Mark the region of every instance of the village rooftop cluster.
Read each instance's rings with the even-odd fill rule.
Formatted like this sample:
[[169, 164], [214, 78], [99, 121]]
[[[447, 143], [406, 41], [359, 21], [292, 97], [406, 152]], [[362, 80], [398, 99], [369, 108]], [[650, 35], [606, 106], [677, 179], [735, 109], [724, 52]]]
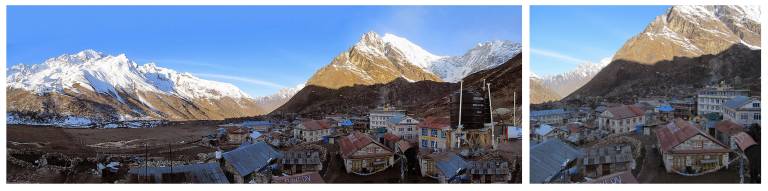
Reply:
[[700, 89], [694, 97], [656, 97], [638, 98], [612, 103], [600, 98], [579, 102], [562, 101], [533, 106], [530, 113], [531, 151], [530, 159], [532, 183], [712, 183], [750, 183], [759, 182], [760, 124], [760, 93], [739, 89], [722, 83]]
[[[294, 113], [264, 116], [209, 124], [216, 126], [213, 131], [191, 142], [183, 141], [179, 144], [157, 145], [134, 145], [132, 153], [113, 154], [106, 152], [96, 152], [96, 157], [65, 159], [65, 154], [56, 155], [22, 150], [10, 150], [13, 157], [9, 158], [15, 164], [41, 169], [62, 168], [57, 172], [80, 168], [95, 168], [90, 171], [103, 182], [118, 183], [354, 183], [521, 183], [521, 148], [522, 130], [515, 119], [518, 109], [496, 107], [498, 111], [492, 110], [488, 91], [463, 89], [449, 95], [450, 113], [445, 116], [419, 116], [399, 108], [385, 104], [372, 109], [365, 115], [336, 114], [319, 117], [304, 117]], [[182, 125], [188, 122], [170, 123], [170, 125]], [[121, 142], [122, 146], [132, 143]]]

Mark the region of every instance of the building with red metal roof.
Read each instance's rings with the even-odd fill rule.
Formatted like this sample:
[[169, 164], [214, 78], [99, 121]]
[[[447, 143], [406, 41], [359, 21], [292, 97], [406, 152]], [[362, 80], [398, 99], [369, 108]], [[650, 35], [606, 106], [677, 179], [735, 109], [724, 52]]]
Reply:
[[613, 107], [607, 108], [607, 110], [601, 113], [598, 117], [598, 128], [609, 131], [613, 133], [627, 133], [635, 129], [636, 126], [639, 125], [644, 124], [646, 120], [645, 111], [639, 107], [634, 105], [621, 105]]
[[718, 169], [724, 165], [728, 164], [729, 152], [729, 147], [723, 144], [718, 140], [697, 128], [691, 122], [678, 118], [665, 125], [661, 125], [655, 129], [659, 150], [663, 157], [663, 161], [667, 172], [689, 173], [691, 174], [705, 172]]
[[369, 135], [355, 131], [344, 137], [339, 140], [341, 158], [342, 156], [347, 173], [353, 173], [361, 175], [369, 175], [386, 169], [394, 164], [394, 152], [384, 145], [373, 140]]

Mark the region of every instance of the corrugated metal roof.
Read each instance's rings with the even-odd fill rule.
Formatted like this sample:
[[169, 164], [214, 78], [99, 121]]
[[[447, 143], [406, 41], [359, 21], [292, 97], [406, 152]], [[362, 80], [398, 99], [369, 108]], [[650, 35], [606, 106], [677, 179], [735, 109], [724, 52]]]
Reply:
[[422, 121], [418, 124], [418, 128], [429, 128], [434, 129], [445, 130], [450, 128], [450, 118], [446, 117], [428, 117]]
[[735, 109], [740, 107], [747, 103], [750, 99], [749, 97], [743, 96], [736, 96], [731, 99], [725, 102], [724, 106], [728, 108]]
[[461, 168], [467, 168], [467, 162], [457, 154], [450, 152], [444, 152], [434, 155], [433, 160], [434, 158], [436, 168], [447, 178], [450, 178], [456, 175], [456, 171]]
[[396, 141], [400, 140], [400, 137], [392, 133], [385, 133], [383, 139], [384, 137], [384, 140], [391, 142], [396, 142]]
[[394, 152], [387, 147], [375, 141], [369, 136], [366, 134], [355, 131], [346, 136], [341, 138], [339, 141], [342, 158], [346, 158], [351, 157], [352, 154], [370, 144], [374, 144], [380, 147], [387, 152], [381, 153], [390, 155]]
[[393, 124], [397, 124], [405, 118], [406, 116], [402, 114], [398, 114], [394, 116], [389, 119], [388, 122]]
[[507, 129], [507, 138], [522, 138], [522, 128], [513, 126], [508, 126]]
[[486, 175], [502, 175], [510, 173], [509, 163], [505, 161], [501, 160], [481, 160], [477, 161], [469, 161], [467, 164], [467, 168], [469, 169], [469, 173], [475, 175], [475, 174]]
[[546, 124], [542, 124], [537, 128], [535, 130], [535, 134], [543, 136], [547, 134], [553, 130], [554, 130], [554, 127], [551, 126]]
[[241, 123], [243, 124], [241, 125], [246, 126], [271, 126], [272, 124], [271, 122], [267, 121], [245, 121]]
[[592, 148], [585, 150], [583, 160], [582, 160], [584, 165], [602, 164], [613, 163], [617, 163], [630, 162], [632, 159], [632, 150], [630, 145], [624, 144], [613, 144]]
[[723, 152], [727, 152], [728, 147], [724, 145], [718, 141], [694, 126], [688, 121], [678, 118], [673, 121], [665, 125], [661, 125], [655, 130], [661, 151], [665, 153], [671, 151], [674, 147], [695, 136], [700, 135], [723, 147]]
[[748, 134], [744, 132], [740, 132], [734, 135], [733, 136], [733, 137], [736, 143], [741, 150], [746, 152], [746, 149], [753, 145], [755, 145], [757, 144], [755, 140]]
[[718, 131], [725, 134], [730, 136], [735, 134], [739, 132], [743, 132], [744, 128], [740, 125], [731, 121], [732, 120], [722, 120], [714, 125], [714, 128]]
[[304, 129], [307, 130], [320, 130], [332, 128], [329, 120], [328, 119], [324, 119], [322, 120], [306, 120], [301, 123]]
[[639, 183], [637, 179], [631, 173], [631, 171], [621, 171], [623, 172], [619, 172], [603, 176], [593, 180], [587, 182], [585, 183], [592, 184], [635, 184]]
[[401, 152], [404, 152], [411, 148], [412, 146], [408, 141], [402, 140], [400, 140], [396, 142], [396, 146], [398, 147]]
[[530, 169], [531, 175], [529, 180], [533, 183], [543, 183], [549, 180], [553, 176], [557, 174], [562, 170], [562, 166], [565, 162], [574, 160], [582, 156], [583, 152], [558, 139], [552, 139], [542, 143], [532, 146], [530, 152]]
[[340, 127], [341, 126], [351, 126], [355, 124], [350, 120], [348, 119], [344, 119], [342, 120], [338, 123]]
[[550, 115], [566, 114], [567, 112], [563, 109], [551, 109], [549, 110], [538, 110], [530, 111], [530, 117], [534, 117]]
[[644, 115], [644, 111], [640, 108], [638, 106], [632, 105], [619, 105], [621, 106], [611, 107], [606, 110], [611, 113], [613, 115], [611, 119], [621, 119], [640, 116]]
[[658, 110], [662, 112], [669, 112], [674, 111], [674, 107], [673, 109], [672, 106], [668, 105], [662, 105], [656, 108], [658, 109]]
[[594, 111], [598, 113], [601, 113], [607, 110], [607, 106], [599, 106], [597, 107], [596, 107]]
[[321, 183], [325, 183], [325, 181], [323, 180], [321, 175], [317, 172], [307, 172], [299, 174], [286, 176], [277, 177], [273, 177], [273, 182], [271, 183], [284, 184], [292, 184]]
[[292, 151], [287, 151], [283, 153], [282, 162], [282, 164], [311, 164], [315, 165], [322, 164], [320, 157], [320, 155], [318, 151], [306, 150], [296, 150]]
[[260, 141], [253, 144], [244, 145], [234, 150], [227, 152], [223, 153], [223, 157], [227, 163], [231, 164], [240, 175], [246, 175], [251, 173], [262, 168], [267, 165], [269, 158], [273, 158], [278, 159], [282, 157], [282, 154], [276, 150], [266, 143]]
[[153, 176], [159, 179], [163, 174], [178, 173], [188, 173], [192, 175], [193, 183], [229, 183], [224, 173], [220, 167], [220, 164], [216, 162], [212, 163], [208, 163], [185, 165], [181, 165], [170, 167], [135, 167], [130, 169], [128, 173], [137, 175], [142, 176]]

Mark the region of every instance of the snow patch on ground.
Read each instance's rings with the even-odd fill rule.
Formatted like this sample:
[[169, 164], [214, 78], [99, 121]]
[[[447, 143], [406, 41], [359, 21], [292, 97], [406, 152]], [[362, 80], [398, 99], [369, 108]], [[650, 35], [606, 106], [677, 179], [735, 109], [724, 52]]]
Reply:
[[90, 147], [104, 149], [132, 149], [137, 148], [141, 146], [140, 141], [147, 140], [145, 139], [134, 139], [132, 140], [122, 141], [106, 142], [88, 145], [86, 146]]

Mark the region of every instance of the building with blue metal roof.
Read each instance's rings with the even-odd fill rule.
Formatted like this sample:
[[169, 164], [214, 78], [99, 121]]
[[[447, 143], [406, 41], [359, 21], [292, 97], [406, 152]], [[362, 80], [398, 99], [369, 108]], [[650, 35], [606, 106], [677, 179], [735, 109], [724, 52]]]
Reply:
[[282, 154], [271, 146], [264, 142], [260, 141], [253, 144], [245, 144], [231, 151], [226, 152], [222, 154], [225, 166], [225, 171], [235, 174], [235, 183], [242, 183], [246, 181], [246, 177], [257, 171], [265, 169], [269, 163], [270, 159], [275, 160], [282, 158]]
[[[221, 168], [219, 163], [216, 162], [212, 163], [206, 163], [174, 166], [170, 167], [135, 167], [130, 169], [128, 173], [130, 177], [130, 182], [137, 183], [229, 183], [229, 182]], [[168, 176], [173, 174], [177, 176]], [[179, 176], [178, 174], [183, 174], [183, 176]]]
[[564, 172], [574, 165], [570, 165], [579, 158], [583, 156], [583, 151], [572, 146], [558, 139], [552, 139], [532, 146], [530, 150], [530, 183], [548, 183], [561, 181], [564, 177]]
[[563, 124], [569, 113], [563, 109], [551, 109], [549, 110], [536, 110], [530, 111], [530, 119], [539, 123], [540, 124]]

